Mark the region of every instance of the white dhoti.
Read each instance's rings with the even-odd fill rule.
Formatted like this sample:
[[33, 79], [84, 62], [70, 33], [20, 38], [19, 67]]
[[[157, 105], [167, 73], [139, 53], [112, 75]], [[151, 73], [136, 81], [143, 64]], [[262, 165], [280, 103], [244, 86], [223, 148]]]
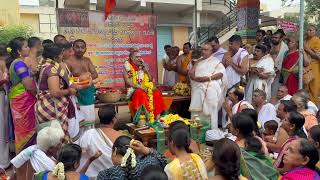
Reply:
[[274, 79], [275, 72], [274, 69], [274, 62], [271, 56], [269, 55], [267, 55], [257, 62], [255, 66], [253, 66], [251, 67], [263, 68], [263, 73], [268, 74], [269, 74], [269, 78], [267, 79], [260, 79], [258, 76], [254, 75], [250, 75], [248, 83], [246, 87], [246, 100], [251, 103], [252, 103], [253, 92], [257, 89], [263, 90], [266, 94], [267, 95], [266, 100], [269, 102], [271, 98], [271, 86]]
[[8, 117], [9, 105], [7, 97], [5, 91], [0, 91], [0, 135], [0, 168], [4, 169], [8, 167], [10, 165], [9, 154], [9, 124]]
[[81, 112], [83, 116], [85, 121], [88, 122], [95, 122], [95, 111], [94, 104], [90, 105], [80, 105], [80, 112]]
[[218, 112], [222, 105], [225, 93], [226, 87], [225, 69], [218, 59], [212, 56], [201, 61], [196, 65], [195, 70], [195, 76], [197, 77], [212, 76], [213, 74], [222, 73], [224, 78], [218, 80], [214, 80], [207, 82], [201, 83], [203, 82], [197, 82], [193, 81], [192, 84], [191, 102], [189, 110], [190, 110], [192, 114], [198, 114], [201, 120], [207, 120], [211, 125], [211, 129], [218, 129]]
[[71, 138], [73, 142], [73, 143], [77, 143], [77, 141], [80, 137], [80, 122], [83, 121], [84, 121], [84, 117], [80, 111], [78, 110], [76, 102], [76, 97], [72, 96], [71, 99], [72, 102], [75, 108], [75, 117], [70, 119], [69, 118], [68, 125], [68, 131]]
[[113, 142], [100, 130], [98, 129], [90, 129], [89, 131], [88, 129], [80, 139], [80, 143], [79, 144], [83, 150], [84, 152], [81, 158], [80, 165], [79, 169], [83, 166], [85, 162], [99, 150], [101, 151], [102, 155], [97, 159], [91, 163], [86, 173], [85, 174], [91, 178], [93, 178], [97, 177], [98, 173], [103, 170], [107, 169], [113, 166], [112, 160], [111, 159]]

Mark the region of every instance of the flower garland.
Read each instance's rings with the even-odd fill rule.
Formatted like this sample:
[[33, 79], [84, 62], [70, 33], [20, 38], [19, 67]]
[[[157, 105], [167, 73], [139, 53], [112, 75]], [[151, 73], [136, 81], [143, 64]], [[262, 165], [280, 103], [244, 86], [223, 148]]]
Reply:
[[133, 138], [130, 142], [129, 146], [131, 146], [127, 149], [126, 153], [122, 159], [121, 163], [121, 167], [126, 167], [127, 161], [130, 156], [131, 156], [131, 167], [134, 168], [135, 168], [137, 163], [136, 160], [136, 156], [133, 149], [131, 147], [135, 140]]
[[60, 162], [55, 166], [55, 167], [52, 173], [53, 173], [53, 175], [57, 177], [58, 180], [65, 180], [66, 176], [65, 177], [64, 164]]
[[148, 93], [147, 91], [149, 102], [149, 107], [150, 111], [149, 116], [149, 121], [152, 125], [155, 121], [154, 109], [153, 102], [153, 86], [154, 86], [152, 82], [150, 82], [146, 84], [146, 86]]
[[[137, 72], [127, 60], [124, 65], [125, 69], [128, 74], [129, 77], [132, 78], [132, 82], [136, 85], [139, 84], [146, 88], [147, 88], [147, 92], [149, 103], [150, 116], [149, 117], [149, 121], [152, 125], [155, 121], [154, 111], [153, 98], [153, 89], [154, 85], [152, 81], [151, 82], [147, 74], [146, 76], [144, 72], [139, 66], [139, 71]], [[131, 97], [132, 93], [133, 93], [132, 88], [130, 89], [129, 87], [127, 97]]]

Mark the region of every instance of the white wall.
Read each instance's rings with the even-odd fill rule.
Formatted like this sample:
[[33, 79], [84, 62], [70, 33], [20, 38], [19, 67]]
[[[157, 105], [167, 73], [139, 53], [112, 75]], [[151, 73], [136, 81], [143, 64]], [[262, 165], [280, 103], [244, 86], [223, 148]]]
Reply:
[[28, 6], [39, 6], [39, 0], [19, 0], [19, 5]]

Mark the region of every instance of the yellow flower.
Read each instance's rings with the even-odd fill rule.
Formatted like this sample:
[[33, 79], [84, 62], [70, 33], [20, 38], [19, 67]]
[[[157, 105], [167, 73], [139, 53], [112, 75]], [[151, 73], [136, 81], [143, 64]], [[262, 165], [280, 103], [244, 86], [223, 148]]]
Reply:
[[7, 53], [11, 53], [12, 52], [12, 48], [8, 47], [6, 49]]
[[238, 89], [243, 91], [244, 89], [244, 87], [243, 86], [239, 86]]

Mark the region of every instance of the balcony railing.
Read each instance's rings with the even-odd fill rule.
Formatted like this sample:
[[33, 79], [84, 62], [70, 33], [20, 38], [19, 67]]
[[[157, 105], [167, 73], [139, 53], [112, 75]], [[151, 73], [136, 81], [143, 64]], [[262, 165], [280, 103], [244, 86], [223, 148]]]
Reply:
[[223, 4], [228, 7], [229, 11], [227, 14], [217, 21], [213, 23], [206, 27], [201, 28], [198, 32], [198, 37], [200, 45], [201, 44], [208, 40], [209, 38], [213, 36], [217, 36], [218, 38], [222, 36], [233, 28], [236, 27], [237, 17], [236, 3], [235, 0], [207, 0], [202, 2], [205, 3], [209, 5], [216, 4], [216, 3]]

